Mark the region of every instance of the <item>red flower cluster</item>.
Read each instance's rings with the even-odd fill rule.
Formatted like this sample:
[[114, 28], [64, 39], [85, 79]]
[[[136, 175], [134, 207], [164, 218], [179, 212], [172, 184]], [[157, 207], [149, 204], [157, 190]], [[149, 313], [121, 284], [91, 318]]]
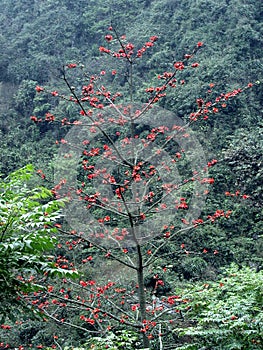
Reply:
[[72, 69], [77, 67], [77, 64], [75, 63], [71, 63], [66, 66], [70, 69]]
[[188, 209], [188, 205], [186, 201], [186, 198], [180, 198], [180, 202], [179, 205], [176, 206], [177, 209]]
[[85, 315], [80, 315], [80, 318], [81, 320], [86, 322], [92, 325], [96, 324], [95, 323], [95, 320], [84, 316]]
[[212, 159], [211, 161], [207, 163], [207, 166], [210, 167], [214, 165], [218, 162], [216, 159]]
[[86, 281], [80, 280], [79, 284], [83, 287], [89, 286], [93, 286], [97, 283], [96, 282], [92, 280], [88, 281], [84, 282]]
[[205, 178], [201, 180], [201, 183], [205, 183], [212, 184], [215, 182], [214, 178]]
[[238, 190], [234, 193], [233, 193], [226, 191], [225, 194], [226, 196], [235, 197], [240, 197], [244, 199], [246, 199], [250, 198], [250, 196], [246, 194], [240, 194], [242, 193]]
[[174, 68], [177, 70], [183, 70], [185, 67], [183, 62], [175, 62], [174, 64]]
[[[100, 52], [112, 55], [113, 57], [122, 58], [126, 58], [129, 60], [131, 60], [134, 55], [134, 57], [135, 58], [140, 58], [145, 53], [147, 49], [154, 46], [154, 42], [158, 41], [158, 36], [151, 36], [148, 41], [144, 44], [142, 48], [138, 49], [135, 56], [134, 48], [135, 48], [134, 44], [125, 42], [126, 41], [126, 37], [124, 35], [120, 37], [117, 37], [117, 39], [120, 43], [121, 47], [118, 51], [113, 51], [100, 45], [99, 50]], [[105, 40], [109, 43], [113, 41], [113, 35], [109, 34], [105, 35]], [[111, 26], [108, 30], [112, 30]]]
[[213, 222], [217, 219], [223, 217], [228, 218], [230, 215], [232, 211], [230, 210], [226, 211], [226, 212], [223, 210], [218, 209], [213, 215], [209, 215], [208, 214], [207, 219], [211, 220], [211, 222]]
[[105, 36], [106, 41], [107, 41], [109, 42], [113, 40], [113, 36], [109, 34]]
[[37, 85], [35, 89], [36, 89], [37, 92], [41, 92], [44, 91], [44, 88]]
[[5, 330], [10, 330], [12, 327], [9, 325], [2, 324], [0, 327], [1, 328]]

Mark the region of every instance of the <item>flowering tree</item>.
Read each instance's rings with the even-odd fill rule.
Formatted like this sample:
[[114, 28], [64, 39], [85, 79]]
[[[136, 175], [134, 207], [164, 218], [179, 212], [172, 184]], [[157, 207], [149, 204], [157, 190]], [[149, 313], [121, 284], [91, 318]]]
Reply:
[[[61, 74], [69, 93], [64, 93], [36, 86], [37, 92], [50, 94], [60, 100], [70, 111], [70, 116], [59, 118], [54, 111], [46, 114], [45, 122], [51, 123], [58, 122], [71, 128], [64, 139], [57, 142], [60, 146], [55, 167], [55, 182], [53, 193], [57, 198], [67, 198], [68, 205], [64, 212], [65, 223], [56, 225], [62, 235], [68, 236], [66, 256], [58, 256], [57, 265], [67, 270], [73, 265], [68, 254], [79, 248], [82, 253], [75, 260], [75, 264], [80, 263], [79, 269], [82, 276], [79, 281], [63, 280], [63, 288], [50, 284], [45, 291], [27, 300], [37, 306], [43, 314], [61, 324], [73, 325], [81, 331], [96, 334], [123, 327], [131, 329], [142, 335], [143, 348], [149, 348], [152, 340], [158, 341], [161, 349], [164, 335], [168, 335], [173, 326], [184, 322], [184, 313], [188, 311], [187, 300], [173, 294], [160, 298], [160, 294], [165, 294], [165, 283], [163, 274], [169, 270], [170, 259], [179, 260], [182, 255], [198, 254], [176, 238], [183, 232], [187, 232], [207, 223], [213, 223], [217, 218], [228, 218], [231, 212], [219, 209], [204, 218], [200, 217], [209, 188], [215, 181], [208, 175], [208, 169], [218, 163], [216, 159], [207, 159], [196, 133], [190, 126], [202, 122], [217, 113], [220, 107], [224, 108], [230, 99], [241, 93], [240, 89], [213, 97], [213, 83], [208, 87], [207, 98], [196, 98], [196, 109], [182, 120], [173, 113], [158, 106], [159, 101], [164, 100], [168, 93], [174, 94], [177, 89], [184, 88], [185, 83], [182, 73], [196, 69], [200, 66], [195, 60], [198, 51], [204, 44], [199, 41], [191, 52], [185, 54], [181, 61], [169, 63], [169, 69], [153, 79], [150, 86], [145, 86], [145, 95], [138, 97], [141, 81], [136, 71], [140, 66], [141, 59], [148, 55], [148, 50], [154, 46], [159, 37], [153, 35], [143, 46], [138, 48], [110, 27], [105, 39], [107, 44], [99, 48], [100, 52], [108, 57], [107, 68], [96, 74], [93, 67], [86, 68], [80, 63], [70, 63], [63, 68]], [[116, 84], [123, 85], [123, 93], [115, 90]], [[173, 252], [168, 254], [166, 247], [173, 243]], [[43, 120], [33, 115], [32, 120], [37, 123]], [[92, 263], [96, 268], [96, 279], [91, 269]], [[148, 273], [152, 277], [146, 281]]]

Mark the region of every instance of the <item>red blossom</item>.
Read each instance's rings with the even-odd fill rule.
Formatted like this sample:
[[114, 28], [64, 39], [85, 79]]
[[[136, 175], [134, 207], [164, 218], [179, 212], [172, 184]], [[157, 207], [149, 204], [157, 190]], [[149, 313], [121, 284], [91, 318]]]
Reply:
[[51, 122], [55, 120], [55, 116], [52, 114], [48, 112], [48, 113], [45, 114], [45, 121]]
[[38, 122], [38, 118], [35, 116], [31, 116], [30, 119], [35, 122]]
[[177, 159], [180, 159], [182, 157], [181, 153], [177, 152], [175, 155]]
[[156, 42], [158, 40], [158, 36], [151, 36], [150, 39], [151, 42]]
[[128, 43], [125, 47], [126, 50], [130, 50], [129, 51], [134, 49], [134, 45], [132, 43]]
[[149, 48], [147, 47], [152, 47], [154, 44], [151, 42], [147, 42], [145, 43], [145, 47]]
[[38, 93], [44, 91], [44, 88], [37, 85], [36, 88], [35, 88]]
[[92, 325], [96, 324], [95, 323], [95, 320], [89, 318], [85, 320], [87, 322]]
[[235, 320], [239, 318], [238, 317], [234, 315], [233, 314], [230, 318], [231, 320]]
[[214, 107], [212, 109], [213, 113], [217, 113], [219, 111], [218, 108]]
[[152, 87], [148, 87], [150, 88], [146, 88], [145, 91], [150, 93], [154, 92], [155, 89]]
[[212, 159], [211, 161], [207, 163], [207, 166], [210, 167], [214, 165], [218, 162], [216, 159]]
[[82, 260], [83, 263], [85, 263], [89, 261], [92, 261], [93, 259], [93, 257], [92, 256], [88, 256], [87, 258]]
[[124, 187], [120, 187], [116, 189], [115, 192], [118, 198], [121, 198], [121, 192], [122, 194], [125, 190]]
[[140, 219], [143, 220], [147, 219], [146, 218], [146, 215], [143, 213], [140, 214]]
[[169, 238], [171, 234], [168, 230], [167, 232], [165, 232], [164, 236], [165, 238]]
[[174, 64], [174, 68], [178, 70], [183, 70], [184, 69], [184, 65], [183, 62], [175, 62]]
[[203, 106], [204, 100], [200, 98], [199, 97], [196, 101], [199, 108], [201, 108]]
[[105, 36], [106, 41], [110, 42], [111, 40], [112, 42], [113, 36], [108, 34], [108, 35]]
[[48, 286], [48, 292], [51, 293], [53, 291], [54, 287], [52, 286]]
[[225, 194], [227, 196], [234, 196], [234, 194], [232, 194], [228, 191], [226, 191]]
[[78, 283], [83, 287], [85, 287], [89, 284], [88, 283], [82, 280]]
[[180, 198], [180, 204], [175, 207], [178, 209], [187, 209], [188, 207], [188, 205], [185, 199], [186, 198]]
[[99, 46], [99, 51], [105, 53], [109, 54], [112, 52], [110, 50], [106, 48], [101, 46], [100, 48]]
[[75, 63], [71, 63], [66, 66], [70, 69], [72, 69], [77, 67], [77, 64]]
[[177, 207], [177, 209], [188, 209], [188, 206], [186, 202], [184, 201], [182, 201]]
[[163, 280], [157, 280], [156, 285], [156, 286], [161, 285], [159, 286], [164, 286], [164, 284]]
[[5, 330], [10, 330], [11, 328], [11, 326], [3, 324], [0, 326], [0, 328], [1, 328]]
[[137, 304], [133, 305], [132, 304], [131, 309], [132, 311], [136, 311], [137, 310], [139, 305]]
[[205, 183], [212, 184], [215, 182], [214, 178], [205, 178], [201, 180], [201, 183]]
[[200, 225], [204, 223], [203, 219], [196, 219], [198, 220], [194, 220], [191, 222], [195, 225]]

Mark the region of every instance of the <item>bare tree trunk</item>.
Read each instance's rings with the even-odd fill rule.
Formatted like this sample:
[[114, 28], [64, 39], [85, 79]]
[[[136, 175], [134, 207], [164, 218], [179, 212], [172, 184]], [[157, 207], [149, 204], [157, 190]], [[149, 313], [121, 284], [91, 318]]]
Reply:
[[[137, 281], [138, 281], [138, 294], [140, 306], [140, 318], [141, 322], [142, 322], [147, 319], [146, 310], [146, 298], [144, 282], [143, 260], [142, 259], [141, 249], [140, 245], [137, 246], [138, 258]], [[147, 348], [150, 349], [150, 343], [148, 338], [144, 331], [143, 333], [143, 347], [147, 349]]]

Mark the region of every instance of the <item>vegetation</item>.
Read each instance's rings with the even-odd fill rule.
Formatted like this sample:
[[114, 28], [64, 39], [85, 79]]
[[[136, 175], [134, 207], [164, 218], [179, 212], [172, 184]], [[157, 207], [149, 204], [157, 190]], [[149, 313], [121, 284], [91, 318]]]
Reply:
[[[154, 349], [259, 349], [262, 345], [262, 272], [262, 122], [260, 118], [262, 111], [262, 1], [223, 0], [219, 5], [211, 1], [131, 1], [117, 0], [107, 3], [100, 1], [22, 1], [11, 4], [4, 0], [0, 3], [1, 49], [0, 87], [1, 187], [0, 198], [1, 312], [0, 347], [84, 349], [113, 349], [150, 347]], [[191, 135], [185, 141], [183, 132], [171, 132], [170, 126], [182, 123]], [[169, 158], [158, 163], [152, 153], [160, 147]], [[169, 184], [169, 174], [176, 174], [174, 181], [178, 187], [165, 194], [164, 188]], [[62, 197], [74, 200], [61, 215]], [[166, 199], [170, 196], [176, 205], [176, 215], [171, 215], [172, 202]], [[33, 167], [27, 163], [34, 163], [39, 177], [33, 176]], [[114, 59], [114, 52], [124, 54], [122, 59]], [[85, 203], [90, 213], [83, 212], [80, 203]], [[201, 203], [194, 195], [204, 192]], [[141, 48], [145, 51], [141, 57], [134, 58]], [[119, 240], [118, 231], [129, 235]], [[139, 205], [134, 198], [135, 189], [138, 193]], [[72, 279], [77, 268], [80, 278]], [[128, 103], [135, 107], [137, 115], [130, 109]], [[110, 241], [102, 240], [102, 235], [110, 237]], [[202, 171], [208, 166], [209, 174]]]
[[191, 300], [187, 319], [195, 322], [186, 329], [177, 330], [180, 336], [189, 336], [192, 340], [192, 344], [181, 347], [177, 349], [198, 349], [203, 348], [224, 349], [259, 349], [262, 345], [262, 328], [263, 324], [261, 307], [263, 294], [262, 285], [262, 271], [256, 272], [247, 267], [239, 269], [237, 266], [233, 265], [228, 270], [224, 271], [222, 278], [215, 282], [196, 286], [190, 291], [185, 293], [185, 296]]
[[[55, 248], [57, 228], [53, 226], [60, 217], [60, 208], [64, 202], [56, 200], [51, 200], [52, 194], [48, 189], [39, 186], [34, 188], [26, 186], [34, 172], [33, 167], [29, 165], [12, 173], [5, 179], [1, 181], [0, 204], [0, 253], [1, 263], [0, 276], [1, 286], [0, 290], [1, 302], [0, 310], [3, 322], [6, 317], [13, 318], [18, 317], [17, 312], [21, 309], [28, 306], [22, 295], [41, 289], [41, 283], [37, 278], [38, 274], [50, 275], [65, 275], [65, 271], [55, 266], [52, 255], [46, 255], [46, 252]], [[30, 307], [26, 312], [30, 312]]]

